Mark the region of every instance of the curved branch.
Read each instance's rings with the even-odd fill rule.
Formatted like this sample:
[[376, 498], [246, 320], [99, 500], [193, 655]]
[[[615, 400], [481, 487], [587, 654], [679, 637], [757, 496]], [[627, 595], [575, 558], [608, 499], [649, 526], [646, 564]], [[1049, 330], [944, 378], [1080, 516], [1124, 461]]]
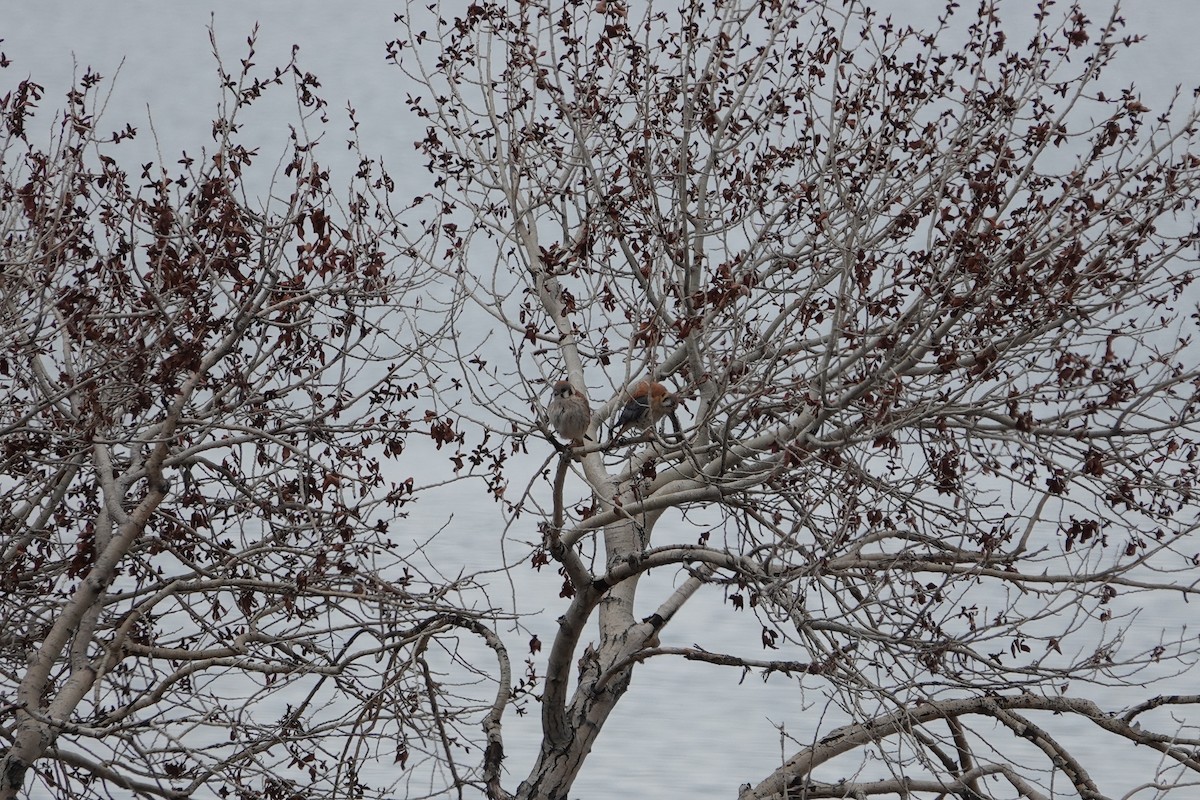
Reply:
[[904, 733], [914, 726], [944, 720], [974, 715], [991, 717], [1004, 722], [1008, 712], [1019, 710], [1074, 714], [1134, 743], [1155, 749], [1195, 772], [1200, 772], [1200, 760], [1180, 745], [1195, 747], [1196, 743], [1138, 728], [1108, 714], [1093, 702], [1082, 699], [1021, 694], [1012, 696], [986, 696], [945, 701], [930, 701], [874, 719], [841, 727], [811, 746], [790, 757], [784, 765], [749, 791], [740, 794], [740, 800], [761, 800], [783, 796], [797, 783], [804, 784], [817, 767], [838, 756], [869, 744]]
[[56, 744], [47, 749], [47, 755], [55, 760], [84, 771], [115, 786], [128, 790], [136, 794], [167, 798], [167, 800], [184, 800], [193, 796], [191, 789], [175, 789], [165, 788], [157, 784], [134, 780], [109, 767], [86, 758], [76, 753], [64, 750]]

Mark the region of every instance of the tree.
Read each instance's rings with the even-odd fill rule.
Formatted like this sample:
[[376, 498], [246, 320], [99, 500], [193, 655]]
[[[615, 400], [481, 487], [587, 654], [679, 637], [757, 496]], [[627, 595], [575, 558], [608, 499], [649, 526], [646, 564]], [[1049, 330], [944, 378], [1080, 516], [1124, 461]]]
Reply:
[[[238, 72], [219, 71], [224, 100], [207, 149], [168, 167], [151, 162], [129, 174], [118, 159], [138, 130], [129, 125], [109, 135], [100, 121], [102, 77], [89, 70], [78, 80], [46, 146], [33, 134], [42, 88], [23, 80], [3, 100], [0, 400], [0, 553], [0, 664], [0, 797], [13, 798], [25, 787], [37, 797], [299, 797], [363, 792], [358, 766], [369, 734], [383, 737], [387, 752], [373, 753], [401, 773], [432, 758], [448, 760], [456, 721], [438, 714], [439, 695], [455, 692], [443, 673], [467, 637], [497, 648], [496, 678], [508, 688], [507, 662], [469, 575], [447, 579], [391, 540], [421, 488], [412, 477], [388, 477], [389, 461], [415, 466], [406, 454], [414, 436], [455, 448], [455, 423], [433, 404], [421, 348], [442, 332], [420, 316], [417, 297], [426, 283], [394, 244], [387, 172], [364, 156], [348, 189], [340, 191], [315, 157], [327, 110], [316, 80], [293, 61], [274, 70], [254, 69], [254, 38]], [[264, 97], [294, 91], [300, 113], [283, 157], [264, 172], [241, 130]]]
[[[645, 660], [707, 661], [821, 698], [822, 713], [788, 723], [795, 750], [741, 797], [1103, 797], [1068, 717], [1164, 759], [1147, 782], [1160, 796], [1196, 777], [1195, 695], [1164, 695], [1153, 683], [1189, 670], [1197, 649], [1181, 625], [1144, 647], [1128, 633], [1133, 602], [1168, 607], [1195, 594], [1197, 373], [1191, 291], [1200, 179], [1195, 107], [1149, 109], [1134, 89], [1108, 89], [1103, 72], [1127, 43], [1122, 20], [1039, 6], [1029, 33], [1007, 38], [990, 2], [965, 19], [951, 5], [931, 30], [914, 30], [856, 3], [685, 3], [667, 12], [620, 2], [529, 2], [441, 10], [411, 2], [388, 52], [408, 79], [430, 177], [409, 204], [379, 161], [361, 155], [344, 193], [316, 160], [326, 119], [316, 80], [294, 63], [255, 69], [253, 44], [238, 73], [219, 72], [227, 99], [206, 152], [128, 174], [113, 153], [138, 132], [99, 128], [99, 76], [84, 74], [46, 148], [29, 131], [41, 89], [23, 81], [4, 100], [0, 409], [3, 582], [0, 799], [35, 783], [52, 796], [390, 797], [396, 795], [564, 798]], [[487, 535], [531, 538], [519, 564], [451, 578], [392, 538], [441, 462], [467, 495], [498, 504], [507, 519]], [[523, 676], [511, 672], [515, 610], [496, 604], [487, 588], [549, 566], [562, 574], [563, 611], [546, 649], [533, 637]], [[761, 634], [762, 652], [725, 652], [671, 643], [679, 610], [712, 593]], [[287, 154], [266, 173], [242, 126], [260, 101], [291, 84], [301, 109]], [[582, 445], [556, 441], [544, 415], [550, 385], [564, 377], [589, 396], [595, 413]], [[686, 402], [645, 432], [608, 428], [641, 380], [662, 382]], [[505, 718], [536, 703], [543, 740], [530, 770], [505, 761]], [[653, 569], [679, 574], [671, 592], [637, 595]], [[1140, 692], [1138, 702], [1109, 705], [1112, 685]]]
[[[1150, 649], [1125, 641], [1126, 603], [1194, 595], [1198, 374], [1189, 288], [1196, 258], [1200, 157], [1195, 151], [1197, 111], [1188, 95], [1152, 111], [1134, 89], [1109, 89], [1103, 71], [1135, 37], [1116, 11], [1097, 24], [1077, 6], [1060, 13], [1041, 2], [1026, 35], [1007, 37], [994, 2], [960, 14], [951, 3], [931, 30], [915, 30], [858, 2], [687, 2], [663, 11], [651, 3], [473, 3], [464, 12], [410, 2], [391, 57], [418, 86], [407, 102], [427, 130], [419, 145], [434, 181], [410, 247], [509, 335], [509, 354], [462, 366], [494, 451], [527, 449], [548, 430], [540, 417], [548, 384], [565, 377], [596, 405], [590, 440], [521, 493], [498, 497], [514, 520], [538, 519], [543, 537], [533, 563], [557, 563], [569, 601], [546, 657], [540, 757], [513, 795], [493, 786], [492, 797], [563, 798], [642, 661], [663, 656], [725, 664], [821, 693], [845, 725], [805, 719], [795, 754], [741, 797], [1103, 795], [1073, 745], [1053, 731], [1054, 716], [1067, 715], [1164, 756], [1156, 782], [1166, 788], [1196, 770], [1195, 696], [1152, 696], [1129, 708], [1104, 708], [1093, 701], [1102, 685], [1138, 686], [1191, 667], [1197, 650], [1186, 632], [1168, 627]], [[733, 612], [756, 616], [766, 656], [660, 645], [674, 614], [698, 592], [723, 592]], [[604, 426], [639, 380], [665, 382], [689, 398], [687, 414], [643, 437], [609, 439]], [[664, 567], [683, 571], [676, 591], [635, 603], [640, 576]]]

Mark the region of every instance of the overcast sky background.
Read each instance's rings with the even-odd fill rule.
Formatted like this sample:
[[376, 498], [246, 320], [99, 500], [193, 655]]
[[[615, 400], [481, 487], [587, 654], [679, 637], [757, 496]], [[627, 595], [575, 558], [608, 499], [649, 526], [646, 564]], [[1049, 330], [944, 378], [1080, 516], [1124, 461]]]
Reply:
[[[300, 45], [300, 65], [320, 78], [333, 110], [334, 130], [347, 101], [358, 110], [366, 153], [385, 153], [389, 159], [411, 156], [415, 128], [403, 105], [405, 87], [399, 70], [385, 61], [385, 42], [402, 34], [393, 17], [403, 9], [396, 3], [362, 0], [347, 4], [297, 0], [178, 2], [147, 0], [83, 3], [70, 0], [7, 3], [0, 17], [0, 47], [14, 62], [3, 77], [8, 84], [30, 75], [47, 88], [47, 106], [63, 96], [74, 69], [89, 66], [108, 78], [120, 71], [108, 117], [140, 123], [151, 115], [166, 154], [203, 145], [218, 93], [207, 27], [212, 23], [222, 55], [232, 67], [245, 53], [245, 38], [259, 24], [257, 64], [285, 62], [293, 44]], [[1125, 53], [1108, 77], [1118, 85], [1137, 84], [1148, 102], [1163, 101], [1175, 85], [1200, 85], [1200, 4], [1192, 0], [1142, 0], [1121, 9], [1131, 33], [1146, 33], [1146, 42]], [[902, 22], [921, 27], [943, 9], [943, 0], [878, 0], [873, 6]], [[1034, 0], [1010, 0], [1001, 4], [1004, 18], [1018, 25], [1028, 22]], [[1108, 16], [1110, 0], [1085, 0], [1082, 7], [1096, 21]], [[444, 3], [450, 13], [463, 3]]]
[[[114, 129], [128, 121], [143, 131], [130, 153], [152, 146], [147, 120], [151, 118], [165, 162], [173, 163], [182, 149], [194, 155], [212, 142], [208, 132], [219, 94], [207, 27], [212, 24], [226, 63], [233, 66], [246, 54], [245, 39], [258, 22], [257, 62], [263, 65], [285, 63], [294, 43], [300, 46], [300, 66], [321, 78], [324, 98], [330, 102], [331, 132], [320, 159], [337, 168], [347, 101], [357, 109], [364, 153], [383, 156], [395, 177], [420, 167], [412, 143], [422, 129], [406, 114], [403, 75], [385, 60], [385, 42], [402, 34], [392, 17], [401, 7], [377, 0], [349, 3], [308, 0], [193, 2], [126, 0], [86, 3], [57, 0], [8, 1], [0, 15], [0, 48], [14, 64], [0, 73], [0, 95], [28, 76], [47, 88], [42, 109], [59, 109], [73, 73], [89, 66], [106, 77], [118, 76], [106, 116]], [[819, 709], [808, 709], [799, 690], [781, 698], [777, 682], [764, 687], [756, 676], [738, 687], [738, 674], [704, 666], [677, 667], [651, 662], [635, 678], [634, 687], [608, 725], [572, 796], [589, 798], [620, 797], [734, 796], [739, 783], [761, 779], [780, 758], [781, 744], [773, 725]], [[1145, 103], [1157, 111], [1176, 85], [1200, 85], [1199, 0], [1140, 0], [1124, 10], [1130, 33], [1146, 33], [1146, 43], [1125, 53], [1108, 78], [1116, 87], [1137, 83]], [[687, 645], [719, 632], [745, 639], [728, 613], [712, 617], [713, 606], [699, 603], [672, 629], [670, 645]], [[534, 719], [506, 719], [511, 789], [525, 773], [536, 746]], [[914, 26], [923, 25], [944, 7], [944, 2], [887, 0], [875, 6]], [[280, 107], [280, 119], [262, 118], [263, 134], [257, 138], [265, 152], [287, 150], [287, 123], [294, 119], [294, 107]], [[491, 504], [458, 510], [455, 528], [494, 532], [498, 512]], [[1030, 0], [1001, 3], [1004, 18], [1027, 19], [1035, 4]], [[1091, 0], [1082, 4], [1092, 18], [1106, 17], [1111, 3]], [[680, 707], [680, 686], [698, 691], [704, 702]], [[471, 542], [458, 545], [486, 560], [492, 554]], [[55, 115], [45, 112], [37, 123], [47, 131]], [[424, 190], [424, 178], [414, 173], [413, 194]], [[540, 635], [547, 643], [554, 632], [548, 621]], [[1119, 775], [1127, 764], [1109, 761]], [[757, 641], [757, 627], [750, 625], [750, 642]]]

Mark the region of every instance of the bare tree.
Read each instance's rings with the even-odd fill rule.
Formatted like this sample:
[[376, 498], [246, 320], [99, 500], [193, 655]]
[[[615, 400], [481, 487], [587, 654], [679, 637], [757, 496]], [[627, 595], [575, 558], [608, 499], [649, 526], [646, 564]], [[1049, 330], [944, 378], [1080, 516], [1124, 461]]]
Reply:
[[[472, 640], [494, 654], [487, 674], [509, 696], [508, 662], [471, 576], [448, 578], [392, 539], [421, 487], [408, 453], [412, 436], [457, 451], [462, 437], [427, 389], [435, 377], [420, 350], [444, 331], [415, 312], [427, 283], [393, 242], [392, 178], [364, 157], [349, 189], [338, 189], [315, 156], [327, 112], [315, 79], [292, 62], [272, 71], [254, 67], [253, 38], [240, 70], [219, 72], [225, 100], [204, 152], [126, 172], [121, 160], [134, 126], [107, 133], [100, 120], [102, 78], [90, 71], [80, 77], [46, 144], [40, 142], [41, 86], [24, 80], [4, 97], [0, 192], [0, 560], [0, 799], [27, 790], [40, 797], [346, 797], [370, 792], [361, 768], [372, 761], [389, 766], [391, 787], [422, 771], [465, 785], [473, 773], [456, 771], [457, 681], [477, 681], [478, 651], [465, 663], [460, 651]], [[261, 97], [294, 92], [299, 105], [291, 139], [278, 163], [265, 163], [240, 132]], [[467, 716], [473, 734], [481, 712]]]
[[[1103, 70], [1133, 41], [1117, 11], [1100, 21], [1041, 2], [1021, 36], [1007, 36], [992, 1], [956, 14], [953, 2], [932, 28], [916, 30], [856, 2], [685, 2], [678, 4], [533, 0], [456, 6], [410, 2], [390, 56], [421, 88], [407, 102], [427, 131], [418, 145], [435, 180], [410, 217], [410, 252], [457, 287], [457, 307], [477, 308], [509, 335], [509, 354], [462, 364], [493, 456], [554, 438], [543, 414], [549, 386], [564, 378], [592, 399], [590, 434], [520, 492], [496, 492], [518, 530], [539, 526], [532, 564], [558, 562], [568, 599], [545, 661], [541, 755], [517, 788], [488, 784], [491, 797], [564, 798], [641, 661], [662, 657], [723, 663], [823, 697], [831, 713], [790, 722], [796, 752], [741, 797], [1106, 797], [1054, 719], [1077, 717], [1126, 743], [1162, 753], [1155, 793], [1197, 778], [1196, 696], [1154, 696], [1124, 709], [1097, 704], [1103, 686], [1141, 687], [1192, 667], [1195, 639], [1167, 624], [1149, 648], [1125, 638], [1132, 606], [1191, 599], [1196, 588], [1198, 390], [1193, 294], [1200, 170], [1192, 95], [1152, 110], [1134, 89], [1106, 89]], [[667, 646], [672, 618], [693, 596], [715, 591], [761, 630], [764, 655]], [[683, 395], [686, 408], [644, 432], [609, 438], [608, 424], [643, 379]], [[635, 602], [640, 578], [653, 568], [682, 571], [675, 592]]]
[[[316, 161], [327, 112], [315, 79], [292, 62], [264, 72], [250, 55], [220, 78], [227, 97], [205, 152], [128, 172], [119, 158], [133, 127], [103, 132], [99, 75], [83, 75], [47, 146], [30, 132], [42, 89], [22, 81], [1, 102], [0, 586], [0, 800], [29, 787], [59, 797], [207, 795], [278, 798], [465, 796], [564, 798], [643, 661], [707, 661], [821, 698], [821, 713], [787, 722], [794, 750], [741, 797], [1106, 797], [1068, 719], [1162, 760], [1141, 789], [1160, 796], [1197, 779], [1196, 695], [1163, 695], [1153, 682], [1186, 673], [1197, 657], [1194, 640], [1164, 617], [1150, 645], [1130, 631], [1137, 607], [1175, 608], [1196, 593], [1197, 319], [1192, 290], [1200, 177], [1194, 105], [1151, 109], [1133, 89], [1107, 89], [1103, 71], [1133, 39], [1119, 19], [1039, 6], [1029, 30], [1007, 38], [991, 2], [917, 31], [854, 2], [642, 4], [533, 1], [448, 8], [411, 3], [390, 55], [423, 88], [408, 95], [431, 178], [403, 208], [383, 165], [362, 155], [347, 191]], [[393, 535], [434, 470], [407, 460], [425, 445], [507, 516], [505, 536], [528, 539], [527, 567], [560, 569], [564, 607], [552, 641], [514, 677], [505, 620], [482, 575], [448, 577]], [[762, 653], [672, 644], [672, 620], [700, 594], [717, 594], [761, 636]], [[290, 87], [300, 105], [290, 146], [276, 165], [243, 141], [249, 109]], [[515, 701], [540, 703], [542, 749], [522, 781], [506, 786], [503, 722]], [[655, 568], [679, 573], [673, 591], [637, 598], [640, 579]], [[552, 385], [575, 416], [546, 416]]]

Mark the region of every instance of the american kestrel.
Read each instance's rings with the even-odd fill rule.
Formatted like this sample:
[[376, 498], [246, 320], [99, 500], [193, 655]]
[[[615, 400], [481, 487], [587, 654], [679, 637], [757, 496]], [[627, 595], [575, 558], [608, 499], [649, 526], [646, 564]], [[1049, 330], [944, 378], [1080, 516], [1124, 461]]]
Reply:
[[642, 381], [630, 392], [628, 401], [624, 405], [610, 431], [610, 438], [618, 437], [631, 427], [639, 427], [643, 430], [651, 429], [663, 416], [673, 415], [680, 403], [677, 395], [669, 391], [660, 382]]
[[592, 411], [585, 395], [577, 390], [567, 380], [560, 380], [554, 384], [551, 399], [547, 407], [548, 420], [559, 436], [577, 445], [582, 444], [592, 416]]

